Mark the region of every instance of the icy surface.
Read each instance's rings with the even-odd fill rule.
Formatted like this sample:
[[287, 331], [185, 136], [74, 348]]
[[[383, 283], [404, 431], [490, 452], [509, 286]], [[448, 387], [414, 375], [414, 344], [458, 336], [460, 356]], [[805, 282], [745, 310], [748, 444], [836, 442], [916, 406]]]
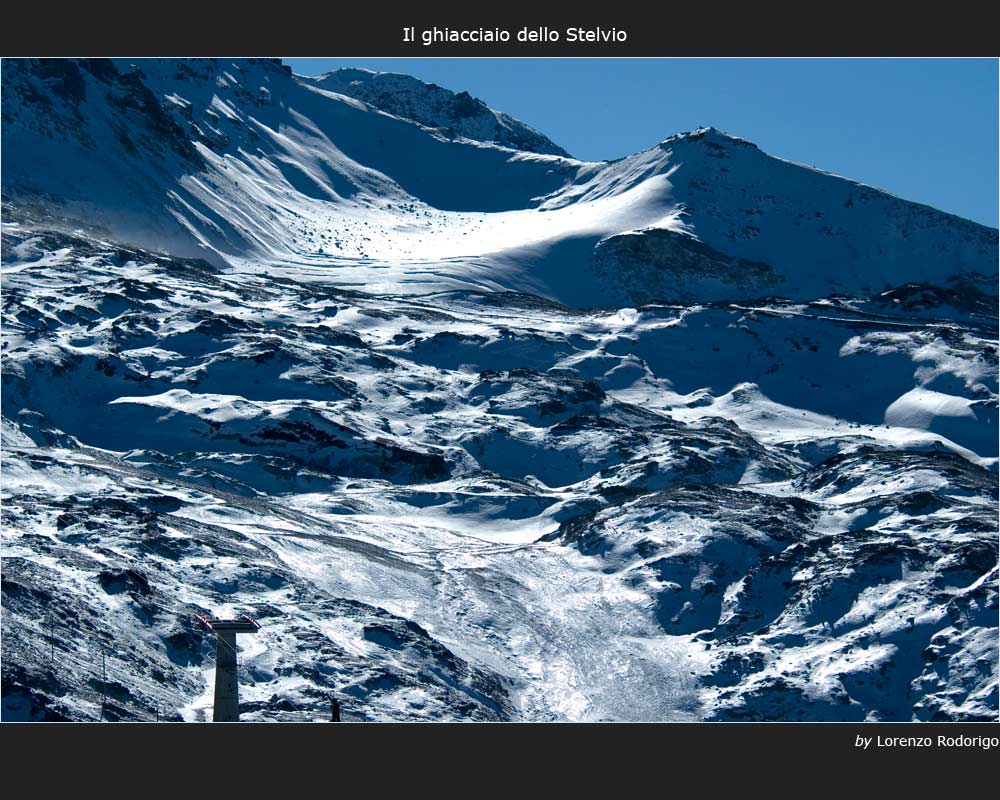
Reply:
[[160, 719], [210, 720], [214, 647], [193, 616], [252, 613], [262, 630], [239, 641], [244, 720], [324, 720], [335, 692], [349, 720], [824, 720], [995, 719], [997, 714], [997, 391], [996, 231], [762, 153], [751, 144], [705, 128], [612, 164], [584, 164], [545, 147], [517, 151], [491, 129], [449, 127], [431, 89], [393, 77], [394, 101], [338, 92], [266, 61], [128, 62], [3, 62], [3, 718], [15, 719]]

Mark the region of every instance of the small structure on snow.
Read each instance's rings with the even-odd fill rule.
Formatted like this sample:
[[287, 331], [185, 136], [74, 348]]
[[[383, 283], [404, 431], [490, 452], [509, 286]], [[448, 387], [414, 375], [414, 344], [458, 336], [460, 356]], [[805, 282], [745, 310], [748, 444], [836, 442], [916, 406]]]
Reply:
[[238, 691], [236, 634], [256, 634], [261, 625], [246, 614], [237, 619], [232, 620], [210, 619], [196, 615], [201, 624], [216, 635], [217, 640], [215, 690], [213, 722], [239, 722], [239, 696]]

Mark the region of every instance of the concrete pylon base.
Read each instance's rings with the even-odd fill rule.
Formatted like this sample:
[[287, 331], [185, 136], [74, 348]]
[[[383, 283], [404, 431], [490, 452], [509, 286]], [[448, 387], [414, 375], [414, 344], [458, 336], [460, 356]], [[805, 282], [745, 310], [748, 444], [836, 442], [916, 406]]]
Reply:
[[236, 633], [232, 631], [217, 631], [217, 644], [215, 690], [213, 722], [239, 722], [239, 701], [237, 675]]

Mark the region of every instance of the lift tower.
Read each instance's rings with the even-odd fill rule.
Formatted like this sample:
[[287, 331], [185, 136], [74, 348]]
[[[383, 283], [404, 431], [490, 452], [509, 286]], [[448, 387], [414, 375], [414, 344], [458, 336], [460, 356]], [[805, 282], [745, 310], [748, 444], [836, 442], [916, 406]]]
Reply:
[[237, 659], [236, 634], [256, 634], [260, 628], [260, 624], [246, 614], [235, 620], [209, 619], [196, 615], [202, 625], [215, 634], [217, 638], [216, 669], [213, 722], [239, 722], [239, 700], [237, 674]]

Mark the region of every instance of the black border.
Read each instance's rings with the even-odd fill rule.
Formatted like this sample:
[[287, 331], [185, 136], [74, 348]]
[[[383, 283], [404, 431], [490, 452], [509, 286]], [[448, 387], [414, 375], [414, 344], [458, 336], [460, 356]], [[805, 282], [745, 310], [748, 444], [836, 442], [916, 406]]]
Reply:
[[[581, 4], [556, 11], [552, 5], [475, 2], [395, 5], [334, 2], [282, 6], [274, 4], [195, 3], [175, 1], [163, 6], [118, 2], [100, 4], [78, 3], [57, 8], [41, 3], [5, 10], [0, 36], [0, 56], [234, 57], [656, 57], [863, 56], [1000, 57], [1000, 41], [984, 5], [967, 2], [924, 8], [914, 4], [844, 0], [836, 4], [701, 0], [674, 0], [668, 3], [608, 3], [598, 12]], [[561, 31], [574, 27], [626, 30], [628, 39], [622, 43], [572, 43], [438, 44], [404, 43], [402, 32], [404, 27], [464, 29], [501, 28], [514, 32], [523, 27], [546, 27]]]
[[[76, 791], [121, 792], [143, 791], [203, 792], [206, 784], [263, 788], [264, 777], [277, 781], [290, 795], [299, 788], [336, 793], [362, 791], [380, 794], [395, 780], [412, 792], [435, 793], [450, 784], [466, 791], [491, 792], [514, 783], [524, 794], [553, 782], [566, 795], [580, 784], [590, 794], [603, 789], [633, 796], [641, 784], [662, 795], [673, 794], [691, 782], [712, 796], [724, 785], [763, 786], [776, 793], [870, 789], [879, 773], [896, 791], [911, 780], [926, 793], [993, 784], [997, 749], [931, 747], [862, 749], [855, 746], [857, 736], [998, 736], [1000, 724], [746, 723], [544, 724], [215, 725], [137, 724], [0, 725], [6, 783], [16, 786], [20, 778], [47, 794], [56, 780], [68, 780]], [[455, 4], [454, 8], [343, 4], [281, 6], [222, 3], [143, 5], [132, 3], [54, 7], [42, 4], [5, 11], [0, 42], [3, 57], [43, 56], [496, 57], [603, 57], [1000, 56], [1000, 40], [983, 6], [949, 4], [924, 12], [915, 4], [727, 4], [717, 0], [687, 0], [670, 4], [614, 5], [597, 17], [579, 8], [558, 13], [539, 6], [524, 11], [509, 4]], [[401, 30], [409, 24], [422, 28], [618, 27], [629, 32], [625, 44], [406, 45]]]
[[[425, 723], [240, 725], [161, 723], [4, 724], [1, 728], [6, 784], [38, 787], [47, 796], [61, 780], [78, 792], [119, 793], [146, 791], [202, 795], [209, 783], [233, 796], [243, 789], [262, 797], [268, 780], [280, 786], [284, 797], [294, 798], [302, 791], [381, 797], [397, 787], [419, 797], [451, 790], [493, 796], [510, 789], [530, 798], [551, 787], [563, 797], [578, 789], [588, 796], [632, 797], [650, 791], [655, 799], [693, 790], [718, 798], [723, 791], [764, 788], [767, 796], [854, 793], [869, 796], [876, 786], [885, 786], [895, 797], [911, 786], [921, 798], [940, 792], [946, 797], [964, 789], [983, 790], [996, 781], [997, 747], [937, 747], [936, 736], [1000, 736], [1000, 725], [990, 723], [741, 723], [668, 724]], [[857, 747], [858, 737], [933, 737], [931, 747]]]

